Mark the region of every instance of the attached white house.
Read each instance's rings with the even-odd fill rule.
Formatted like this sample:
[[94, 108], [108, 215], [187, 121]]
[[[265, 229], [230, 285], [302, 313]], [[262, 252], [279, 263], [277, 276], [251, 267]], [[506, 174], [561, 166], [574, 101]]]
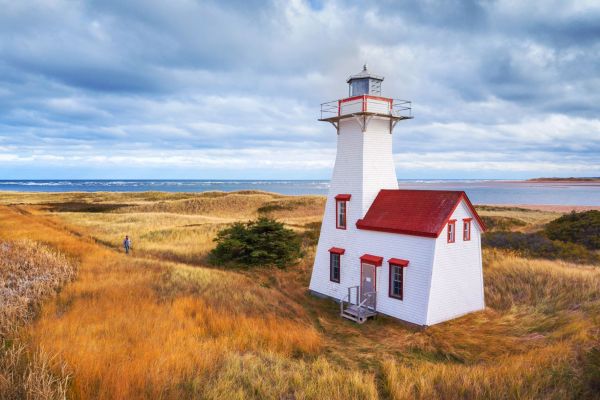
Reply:
[[366, 64], [362, 72], [349, 78], [350, 97], [321, 105], [321, 121], [330, 122], [337, 130], [337, 154], [321, 229], [310, 285], [311, 293], [339, 300], [341, 315], [360, 323], [379, 313], [422, 326], [432, 325], [485, 308], [480, 237], [485, 226], [465, 193], [461, 191], [399, 190], [392, 154], [392, 132], [397, 122], [410, 118], [410, 102], [380, 97], [382, 77], [368, 73]]

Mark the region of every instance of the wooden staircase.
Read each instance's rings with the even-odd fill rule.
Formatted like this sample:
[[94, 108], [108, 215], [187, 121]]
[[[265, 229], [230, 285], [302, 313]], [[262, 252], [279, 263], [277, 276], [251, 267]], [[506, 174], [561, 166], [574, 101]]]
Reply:
[[376, 306], [376, 292], [362, 293], [362, 297], [360, 291], [360, 286], [348, 287], [348, 295], [340, 301], [340, 315], [345, 318], [361, 324], [367, 321], [368, 319], [377, 315]]

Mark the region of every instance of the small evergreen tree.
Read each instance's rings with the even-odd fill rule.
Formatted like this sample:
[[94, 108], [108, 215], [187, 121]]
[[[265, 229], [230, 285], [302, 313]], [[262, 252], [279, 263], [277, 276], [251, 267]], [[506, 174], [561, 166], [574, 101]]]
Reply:
[[216, 264], [233, 264], [249, 266], [266, 265], [273, 265], [282, 268], [295, 262], [301, 256], [301, 238], [293, 231], [284, 227], [283, 223], [267, 217], [260, 217], [259, 219], [245, 223], [237, 222], [220, 231], [215, 239], [217, 245], [211, 252], [210, 257], [212, 262]]

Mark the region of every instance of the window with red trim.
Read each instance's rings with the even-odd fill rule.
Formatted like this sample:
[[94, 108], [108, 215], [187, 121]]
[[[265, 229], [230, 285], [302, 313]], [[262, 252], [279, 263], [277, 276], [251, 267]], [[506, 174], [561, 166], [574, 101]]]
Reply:
[[336, 200], [336, 228], [341, 229], [346, 229], [347, 211], [347, 201], [345, 200]]
[[330, 252], [330, 281], [338, 283], [340, 283], [341, 269], [341, 253], [337, 252]]
[[456, 231], [455, 233], [456, 227], [456, 220], [451, 220], [448, 222], [447, 235], [447, 242], [450, 243], [454, 243], [455, 241]]
[[471, 237], [471, 220], [470, 218], [468, 219], [463, 219], [463, 241], [470, 241]]
[[401, 300], [403, 300], [403, 267], [397, 264], [389, 263], [389, 297]]

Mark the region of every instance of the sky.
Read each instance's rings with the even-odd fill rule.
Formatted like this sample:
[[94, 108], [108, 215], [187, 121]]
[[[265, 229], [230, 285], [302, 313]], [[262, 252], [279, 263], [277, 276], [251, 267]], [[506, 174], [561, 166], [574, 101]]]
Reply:
[[329, 179], [334, 164], [336, 136], [333, 126], [319, 121], [320, 103], [346, 97], [348, 76], [359, 72], [366, 61], [371, 72], [384, 76], [383, 96], [412, 101], [414, 119], [398, 123], [394, 132], [394, 158], [399, 179], [520, 179], [543, 176], [600, 176], [600, 1], [344, 1], [89, 0], [0, 0], [0, 179]]

